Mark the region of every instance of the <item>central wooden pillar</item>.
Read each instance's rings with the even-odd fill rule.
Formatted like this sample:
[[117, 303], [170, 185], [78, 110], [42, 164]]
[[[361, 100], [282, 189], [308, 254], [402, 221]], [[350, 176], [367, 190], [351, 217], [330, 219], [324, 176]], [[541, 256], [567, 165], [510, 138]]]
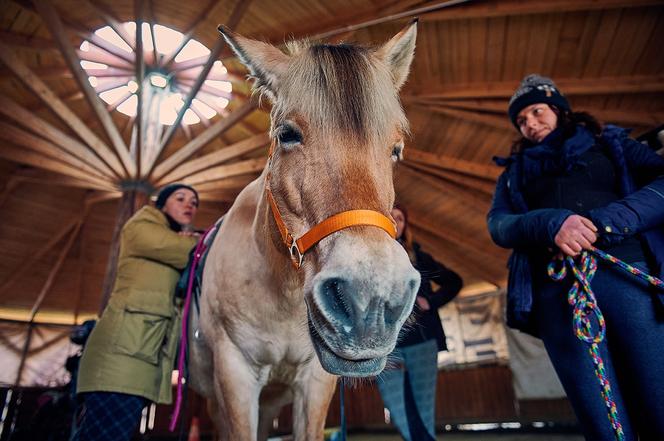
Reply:
[[153, 187], [150, 184], [143, 181], [128, 181], [122, 183], [121, 187], [123, 191], [119, 203], [106, 270], [106, 274], [103, 282], [100, 306], [98, 314], [101, 316], [108, 302], [114, 286], [117, 272], [117, 266], [120, 248], [120, 235], [122, 228], [129, 218], [139, 209], [149, 202], [149, 198], [153, 191]]

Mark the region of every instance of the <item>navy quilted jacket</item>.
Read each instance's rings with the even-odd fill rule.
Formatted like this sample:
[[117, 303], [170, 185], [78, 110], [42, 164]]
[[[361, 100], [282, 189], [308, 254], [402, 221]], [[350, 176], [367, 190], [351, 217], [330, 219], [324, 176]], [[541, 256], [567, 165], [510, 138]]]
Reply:
[[[664, 157], [658, 155], [649, 148], [628, 137], [627, 131], [618, 127], [607, 125], [600, 138], [617, 170], [623, 198], [607, 205], [590, 211], [590, 218], [600, 231], [601, 240], [608, 244], [617, 243], [629, 236], [639, 234], [643, 237], [655, 261], [654, 275], [661, 277], [664, 273]], [[533, 301], [531, 263], [527, 255], [533, 245], [555, 248], [554, 238], [566, 218], [574, 213], [570, 210], [553, 208], [528, 210], [520, 186], [518, 161], [512, 161], [498, 180], [491, 208], [487, 217], [489, 231], [494, 242], [502, 247], [514, 250], [508, 262], [509, 272], [507, 303], [507, 325], [529, 333], [535, 333], [529, 319]], [[664, 292], [660, 292], [658, 296], [660, 306], [664, 307]]]

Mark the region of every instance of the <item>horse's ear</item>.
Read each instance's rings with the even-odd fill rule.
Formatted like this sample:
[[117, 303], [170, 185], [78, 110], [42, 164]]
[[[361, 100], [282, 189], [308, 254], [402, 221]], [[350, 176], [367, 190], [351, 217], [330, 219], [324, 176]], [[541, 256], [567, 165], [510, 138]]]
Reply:
[[289, 56], [280, 51], [279, 49], [267, 43], [246, 38], [232, 31], [223, 25], [219, 25], [218, 30], [236, 54], [242, 63], [249, 69], [251, 76], [255, 78], [254, 89], [268, 93], [273, 100], [276, 95], [279, 85], [280, 78], [285, 74], [289, 60]]
[[396, 88], [399, 90], [404, 83], [408, 75], [414, 54], [417, 31], [417, 18], [411, 22], [381, 47], [377, 51], [377, 56], [383, 60], [389, 67], [393, 77]]

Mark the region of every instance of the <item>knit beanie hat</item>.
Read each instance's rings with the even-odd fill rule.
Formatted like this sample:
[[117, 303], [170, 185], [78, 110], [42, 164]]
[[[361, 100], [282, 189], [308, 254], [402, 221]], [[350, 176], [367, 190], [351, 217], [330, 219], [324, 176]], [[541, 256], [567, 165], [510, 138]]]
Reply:
[[168, 185], [164, 187], [159, 191], [158, 196], [155, 203], [156, 208], [161, 209], [163, 208], [169, 196], [179, 189], [185, 188], [191, 191], [195, 194], [198, 200], [198, 194], [196, 190], [192, 187], [188, 185], [181, 183], [174, 183]]
[[508, 110], [509, 117], [515, 127], [519, 129], [516, 120], [519, 112], [524, 108], [530, 105], [538, 103], [544, 103], [555, 106], [562, 111], [570, 111], [571, 109], [567, 100], [561, 93], [551, 79], [537, 74], [530, 74], [524, 78], [510, 100]]

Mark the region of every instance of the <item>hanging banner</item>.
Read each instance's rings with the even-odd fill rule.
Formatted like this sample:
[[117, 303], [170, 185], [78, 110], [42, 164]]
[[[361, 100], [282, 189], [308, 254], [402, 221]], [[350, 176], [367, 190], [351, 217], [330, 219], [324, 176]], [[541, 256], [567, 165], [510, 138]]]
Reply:
[[446, 366], [486, 362], [506, 361], [508, 357], [508, 352], [502, 313], [504, 298], [502, 290], [470, 297], [458, 297], [447, 305], [439, 310], [441, 319], [446, 336], [448, 351], [440, 352], [438, 359], [439, 367]]

